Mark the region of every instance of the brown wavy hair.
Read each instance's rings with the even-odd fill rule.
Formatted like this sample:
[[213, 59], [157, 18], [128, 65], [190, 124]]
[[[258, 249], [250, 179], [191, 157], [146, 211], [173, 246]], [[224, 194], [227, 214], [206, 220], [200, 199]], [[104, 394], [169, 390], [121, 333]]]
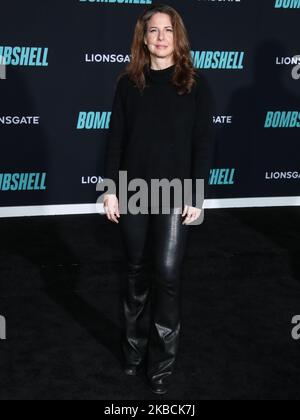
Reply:
[[147, 45], [144, 44], [144, 38], [146, 35], [148, 27], [148, 23], [152, 16], [158, 12], [168, 14], [172, 22], [174, 33], [174, 55], [175, 69], [172, 82], [176, 88], [179, 95], [189, 93], [196, 82], [195, 79], [196, 71], [193, 64], [190, 53], [191, 48], [187, 31], [183, 20], [178, 12], [171, 6], [163, 4], [160, 4], [151, 6], [145, 10], [139, 17], [136, 24], [131, 49], [131, 61], [126, 67], [124, 71], [119, 75], [118, 80], [125, 74], [132, 80], [142, 93], [146, 85], [146, 81], [144, 73], [145, 65], [148, 70], [151, 64], [151, 58]]

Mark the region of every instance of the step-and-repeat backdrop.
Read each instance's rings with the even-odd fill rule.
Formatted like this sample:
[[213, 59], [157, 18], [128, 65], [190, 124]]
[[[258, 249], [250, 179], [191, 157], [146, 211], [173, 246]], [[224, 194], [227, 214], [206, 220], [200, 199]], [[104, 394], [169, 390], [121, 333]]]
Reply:
[[[1, 9], [0, 49], [1, 95], [0, 124], [1, 139], [0, 168], [0, 207], [94, 203], [99, 195], [96, 191], [96, 184], [103, 178], [104, 156], [116, 78], [130, 60], [130, 48], [136, 20], [145, 7], [162, 2], [147, 0], [30, 0], [3, 2]], [[300, 0], [168, 0], [167, 4], [176, 8], [183, 17], [190, 35], [191, 53], [195, 67], [201, 69], [211, 84], [216, 99], [214, 160], [206, 190], [206, 198], [277, 197], [299, 196], [300, 174], [300, 105], [300, 53], [299, 40]]]

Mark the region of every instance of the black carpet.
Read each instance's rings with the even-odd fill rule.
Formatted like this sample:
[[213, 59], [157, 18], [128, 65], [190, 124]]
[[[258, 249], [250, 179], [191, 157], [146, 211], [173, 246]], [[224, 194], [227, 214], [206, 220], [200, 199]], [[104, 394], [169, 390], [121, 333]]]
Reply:
[[[135, 378], [126, 377], [121, 370], [120, 338], [122, 329], [121, 292], [125, 282], [124, 278], [125, 260], [118, 226], [108, 221], [103, 215], [51, 217], [0, 220], [1, 249], [0, 256], [0, 314], [5, 316], [7, 321], [7, 341], [0, 341], [0, 399], [53, 400], [95, 400], [151, 400], [154, 395], [148, 390], [143, 374]], [[291, 335], [293, 315], [300, 315], [299, 208], [290, 208], [218, 210], [206, 210], [204, 225], [191, 227], [182, 280], [182, 334], [177, 367], [169, 394], [160, 400], [274, 400], [300, 399], [300, 341], [293, 340]]]

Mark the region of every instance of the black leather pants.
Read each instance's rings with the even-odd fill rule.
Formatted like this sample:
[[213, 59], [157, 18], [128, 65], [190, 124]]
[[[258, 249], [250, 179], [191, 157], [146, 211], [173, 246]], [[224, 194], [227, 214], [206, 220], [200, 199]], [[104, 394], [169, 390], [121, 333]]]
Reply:
[[[172, 209], [170, 214], [122, 214], [119, 221], [127, 255], [128, 266], [126, 291], [123, 300], [123, 304], [125, 320], [125, 336], [123, 342], [123, 352], [126, 362], [132, 364], [139, 364], [147, 355], [147, 373], [149, 378], [153, 380], [167, 377], [173, 373], [176, 358], [178, 350], [181, 325], [181, 296], [180, 291], [182, 263], [185, 251], [189, 226], [182, 224], [183, 219], [181, 209]], [[148, 246], [153, 256], [154, 269], [150, 276], [146, 276], [146, 265], [146, 250]]]

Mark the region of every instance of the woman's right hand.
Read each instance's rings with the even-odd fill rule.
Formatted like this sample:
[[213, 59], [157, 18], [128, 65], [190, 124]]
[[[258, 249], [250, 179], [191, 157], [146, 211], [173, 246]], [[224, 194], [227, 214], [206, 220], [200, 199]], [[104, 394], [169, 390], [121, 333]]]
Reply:
[[114, 194], [105, 194], [104, 197], [103, 203], [105, 212], [108, 219], [109, 220], [119, 224], [119, 222], [116, 217], [120, 218], [119, 209], [119, 205], [117, 196]]

